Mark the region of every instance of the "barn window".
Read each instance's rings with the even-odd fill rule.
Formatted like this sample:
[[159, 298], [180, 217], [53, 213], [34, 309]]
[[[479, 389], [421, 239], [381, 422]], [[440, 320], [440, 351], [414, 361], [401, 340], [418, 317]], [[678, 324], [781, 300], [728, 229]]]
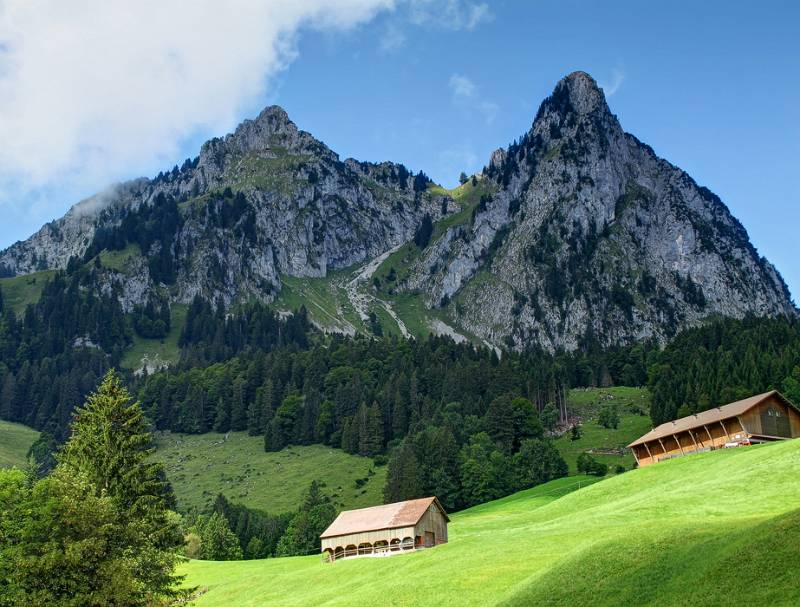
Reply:
[[762, 427], [762, 431], [764, 435], [790, 438], [791, 434], [789, 420], [781, 411], [773, 407], [770, 407], [761, 413], [761, 417]]

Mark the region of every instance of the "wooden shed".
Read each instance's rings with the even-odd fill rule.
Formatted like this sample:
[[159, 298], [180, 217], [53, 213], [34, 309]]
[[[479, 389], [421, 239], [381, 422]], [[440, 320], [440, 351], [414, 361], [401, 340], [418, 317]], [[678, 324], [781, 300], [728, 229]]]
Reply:
[[628, 445], [640, 467], [682, 455], [727, 447], [800, 437], [800, 412], [797, 407], [777, 391], [772, 391], [662, 424]]
[[331, 560], [353, 556], [384, 556], [422, 548], [429, 548], [448, 541], [447, 526], [449, 518], [437, 497], [428, 497], [378, 506], [341, 512], [333, 522], [321, 535], [321, 550]]

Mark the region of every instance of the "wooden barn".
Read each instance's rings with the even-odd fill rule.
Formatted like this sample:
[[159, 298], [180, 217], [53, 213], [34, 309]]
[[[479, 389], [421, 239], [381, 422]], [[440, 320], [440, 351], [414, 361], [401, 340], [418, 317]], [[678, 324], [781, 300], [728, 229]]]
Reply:
[[448, 541], [447, 526], [449, 518], [437, 497], [430, 497], [342, 512], [321, 535], [321, 550], [331, 560], [354, 556], [386, 556], [397, 553], [423, 548], [429, 548]]
[[800, 410], [776, 390], [765, 393], [686, 417], [662, 424], [628, 445], [631, 449], [639, 466], [645, 466], [663, 460], [688, 454], [721, 448], [800, 437]]

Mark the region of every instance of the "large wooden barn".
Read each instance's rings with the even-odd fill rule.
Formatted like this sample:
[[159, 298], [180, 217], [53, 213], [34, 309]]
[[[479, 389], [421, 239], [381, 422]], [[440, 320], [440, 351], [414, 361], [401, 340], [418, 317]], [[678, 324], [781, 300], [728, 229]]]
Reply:
[[429, 548], [448, 541], [447, 526], [449, 518], [437, 497], [429, 497], [372, 507], [341, 512], [333, 522], [321, 535], [321, 548], [330, 560], [353, 556], [383, 556], [421, 548]]
[[628, 445], [632, 450], [639, 466], [645, 466], [666, 459], [719, 448], [800, 437], [800, 411], [787, 399], [775, 390], [662, 424]]

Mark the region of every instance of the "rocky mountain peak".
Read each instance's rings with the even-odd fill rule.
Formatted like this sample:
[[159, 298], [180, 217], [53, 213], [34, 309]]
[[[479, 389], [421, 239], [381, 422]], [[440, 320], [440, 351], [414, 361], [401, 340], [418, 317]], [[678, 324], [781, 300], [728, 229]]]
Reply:
[[603, 91], [588, 73], [581, 71], [575, 71], [559, 81], [554, 90], [553, 96], [567, 94], [573, 110], [579, 114], [585, 114], [597, 111], [609, 112]]
[[308, 153], [329, 154], [330, 152], [324, 145], [308, 133], [299, 129], [291, 119], [283, 108], [273, 105], [267, 107], [254, 119], [244, 120], [233, 133], [221, 138], [214, 138], [203, 145], [200, 156], [200, 165], [204, 166], [209, 163], [218, 164], [222, 156], [231, 157], [239, 157], [251, 154], [273, 153], [277, 149], [300, 154]]
[[570, 130], [579, 123], [588, 120], [599, 126], [603, 125], [619, 131], [619, 125], [608, 107], [603, 91], [589, 74], [581, 71], [576, 71], [561, 79], [555, 86], [552, 94], [541, 103], [531, 131], [543, 133], [553, 132], [553, 138], [557, 138], [564, 129]]
[[[255, 119], [243, 121], [232, 134], [205, 143], [198, 158], [153, 179], [127, 183], [84, 201], [64, 217], [0, 254], [0, 276], [64, 267], [72, 256], [88, 260], [108, 246], [133, 255], [123, 270], [108, 268], [106, 285], [128, 311], [156, 296], [188, 304], [196, 294], [228, 304], [253, 297], [269, 301], [280, 295], [283, 276], [317, 277], [372, 260], [376, 264], [415, 236], [427, 215], [435, 222], [449, 214], [424, 247], [415, 242], [384, 280], [370, 282], [370, 290], [384, 289], [386, 297], [408, 296], [484, 343], [517, 349], [539, 346], [551, 351], [575, 349], [596, 341], [607, 346], [651, 338], [664, 342], [686, 327], [697, 325], [710, 316], [798, 314], [779, 274], [751, 245], [746, 232], [718, 198], [625, 131], [608, 107], [602, 90], [588, 73], [576, 71], [561, 79], [541, 105], [530, 130], [506, 148], [495, 151], [479, 179], [471, 181], [458, 202], [430, 185], [425, 177], [395, 163], [343, 162], [323, 143], [296, 126], [280, 106], [268, 106]], [[159, 230], [156, 240], [145, 232], [165, 217], [172, 221], [170, 231]], [[336, 326], [355, 329], [344, 317]]]

